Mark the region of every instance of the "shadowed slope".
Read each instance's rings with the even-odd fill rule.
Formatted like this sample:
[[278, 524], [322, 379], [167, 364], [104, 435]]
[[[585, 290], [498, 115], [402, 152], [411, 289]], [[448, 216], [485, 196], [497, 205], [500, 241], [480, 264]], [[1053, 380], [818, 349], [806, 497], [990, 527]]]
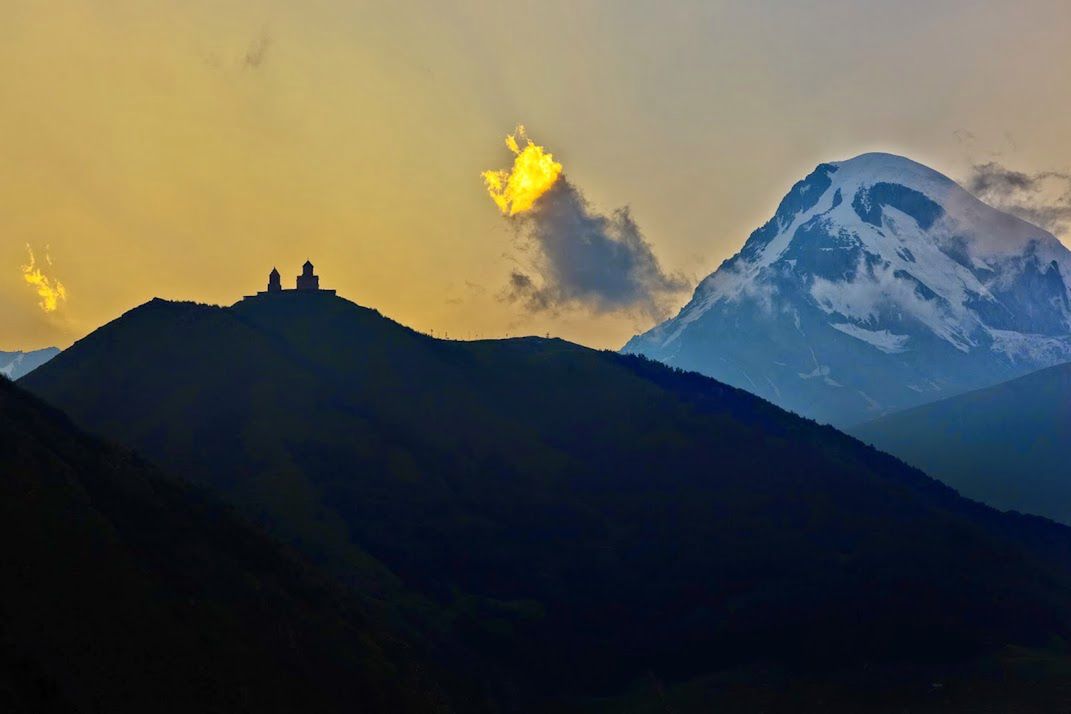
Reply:
[[135, 456], [82, 434], [61, 414], [0, 378], [0, 557], [5, 582], [0, 591], [0, 710], [7, 712], [71, 711], [154, 712], [432, 711], [439, 696], [417, 669], [414, 654], [367, 619], [359, 602], [315, 575], [195, 489], [164, 480]]

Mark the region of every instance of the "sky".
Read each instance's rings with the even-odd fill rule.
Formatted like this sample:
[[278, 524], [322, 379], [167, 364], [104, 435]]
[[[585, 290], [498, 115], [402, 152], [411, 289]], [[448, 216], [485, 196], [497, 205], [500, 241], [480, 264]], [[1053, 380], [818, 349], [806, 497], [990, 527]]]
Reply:
[[[290, 285], [307, 257], [316, 264], [322, 285], [424, 332], [459, 338], [548, 333], [593, 346], [616, 348], [686, 301], [694, 284], [739, 249], [750, 232], [767, 220], [788, 188], [817, 164], [879, 149], [909, 156], [966, 183], [976, 165], [989, 164], [1025, 175], [1064, 176], [1071, 163], [1071, 42], [1071, 4], [1064, 2], [761, 2], [595, 2], [360, 2], [352, 0], [8, 0], [0, 27], [0, 289], [0, 350], [64, 346], [151, 297], [229, 304], [262, 288], [273, 265]], [[521, 279], [538, 274], [542, 238], [501, 213], [484, 188], [483, 171], [508, 168], [514, 157], [503, 141], [518, 123], [560, 163], [579, 221], [613, 230], [608, 241], [634, 241], [660, 290], [658, 303], [587, 300], [583, 294], [561, 293], [549, 303]], [[24, 275], [29, 249], [48, 284], [62, 283], [65, 295], [51, 312]]]

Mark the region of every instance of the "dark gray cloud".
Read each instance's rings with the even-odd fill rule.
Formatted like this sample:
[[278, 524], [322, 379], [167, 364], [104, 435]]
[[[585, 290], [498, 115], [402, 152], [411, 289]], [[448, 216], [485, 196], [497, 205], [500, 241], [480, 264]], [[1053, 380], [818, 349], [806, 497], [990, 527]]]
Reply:
[[1009, 169], [995, 162], [974, 165], [966, 185], [971, 192], [991, 205], [1044, 228], [1055, 234], [1065, 234], [1071, 225], [1071, 173], [1051, 171], [1026, 173]]
[[962, 145], [965, 144], [969, 145], [974, 143], [976, 138], [972, 132], [966, 129], [961, 128], [953, 131], [953, 135], [958, 143]]
[[466, 288], [471, 292], [476, 295], [482, 295], [486, 292], [486, 288], [482, 285], [465, 279], [464, 283]]
[[666, 316], [676, 296], [691, 285], [686, 276], [665, 273], [626, 206], [606, 215], [592, 211], [583, 194], [562, 175], [552, 188], [539, 198], [531, 210], [512, 218], [529, 251], [530, 267], [512, 272], [505, 297], [533, 311], [585, 308], [597, 313], [624, 312], [659, 320]]

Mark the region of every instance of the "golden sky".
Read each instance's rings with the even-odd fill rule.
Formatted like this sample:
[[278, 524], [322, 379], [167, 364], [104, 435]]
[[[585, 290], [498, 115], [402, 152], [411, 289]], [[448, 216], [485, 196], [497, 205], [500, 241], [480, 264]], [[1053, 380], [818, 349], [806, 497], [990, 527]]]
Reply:
[[[564, 165], [565, 174], [601, 212], [627, 205], [666, 270], [698, 280], [737, 250], [751, 231], [767, 219], [789, 186], [819, 163], [877, 149], [904, 154], [958, 178], [974, 163], [992, 160], [1028, 172], [1071, 167], [1071, 42], [1071, 5], [1066, 2], [594, 2], [357, 2], [350, 0], [8, 0], [0, 30], [0, 350], [65, 345], [152, 296], [227, 304], [261, 288], [273, 264], [290, 284], [306, 257], [313, 259], [324, 286], [419, 329], [459, 337], [552, 333], [587, 345], [616, 347], [651, 322], [649, 316], [573, 311], [533, 313], [501, 299], [511, 270], [527, 258], [483, 186], [481, 171], [508, 166], [511, 156], [501, 139], [519, 122]], [[47, 314], [22, 274], [29, 245], [65, 287], [68, 298]]]

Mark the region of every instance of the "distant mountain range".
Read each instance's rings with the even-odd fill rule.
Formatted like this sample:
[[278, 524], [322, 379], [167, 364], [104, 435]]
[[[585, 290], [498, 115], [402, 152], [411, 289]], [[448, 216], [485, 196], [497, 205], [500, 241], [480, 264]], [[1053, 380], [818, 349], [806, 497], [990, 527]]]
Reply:
[[[295, 293], [247, 300], [228, 308], [153, 300], [98, 330], [19, 382], [87, 426], [214, 492], [349, 587], [376, 596], [398, 628], [486, 692], [478, 699], [499, 712], [712, 711], [938, 711], [975, 705], [1030, 704], [1040, 712], [1064, 702], [1068, 656], [1053, 644], [1071, 639], [1071, 530], [1039, 518], [1006, 515], [957, 496], [951, 489], [831, 428], [801, 419], [741, 390], [635, 356], [595, 351], [550, 338], [457, 342], [432, 339], [337, 297]], [[164, 500], [144, 517], [178, 519]], [[204, 539], [217, 537], [197, 520], [185, 532]], [[162, 540], [183, 541], [182, 533], [160, 532]]]
[[854, 435], [904, 459], [971, 497], [999, 508], [1043, 515], [1071, 525], [1071, 364], [1062, 364], [992, 387], [894, 414], [852, 429]]
[[48, 361], [61, 351], [57, 348], [52, 347], [34, 351], [26, 352], [19, 351], [11, 352], [0, 351], [0, 375], [12, 380], [16, 380]]
[[328, 581], [198, 489], [164, 477], [133, 454], [81, 433], [65, 416], [5, 380], [0, 380], [0, 561], [4, 570], [0, 595], [0, 711], [14, 714], [52, 712], [382, 712], [450, 711], [446, 697], [414, 650], [383, 624], [372, 624], [379, 608]]
[[946, 176], [903, 157], [876, 153], [822, 165], [792, 187], [770, 220], [750, 236], [740, 251], [699, 284], [690, 302], [674, 318], [629, 341], [622, 351], [646, 355], [671, 365], [700, 372], [749, 391], [803, 415], [840, 426], [856, 424], [888, 413], [989, 385], [1071, 359], [1071, 254], [1052, 234], [982, 203]]

